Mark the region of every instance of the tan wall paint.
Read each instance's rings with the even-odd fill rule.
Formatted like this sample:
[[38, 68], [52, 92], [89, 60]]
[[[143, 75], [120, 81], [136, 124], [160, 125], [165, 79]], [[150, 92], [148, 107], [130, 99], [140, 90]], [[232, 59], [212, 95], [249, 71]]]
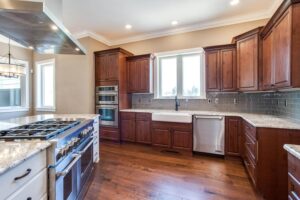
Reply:
[[[84, 38], [80, 40], [81, 44], [85, 47], [87, 51], [87, 55], [76, 56], [74, 55], [48, 55], [34, 54], [34, 58], [35, 62], [38, 61], [45, 60], [53, 58], [55, 59], [55, 77], [56, 97], [55, 101], [56, 105], [56, 113], [67, 113], [65, 114], [74, 113], [94, 113], [95, 97], [94, 88], [95, 88], [94, 65], [94, 59], [93, 52], [97, 50], [107, 49], [108, 47], [102, 43], [96, 42], [90, 38]], [[34, 88], [34, 100], [36, 100], [36, 88]], [[34, 76], [35, 86], [36, 84], [36, 73]], [[35, 112], [36, 115], [43, 112]], [[36, 72], [36, 65], [34, 70]]]
[[87, 56], [61, 55], [44, 55], [34, 54], [34, 60], [37, 61], [51, 58], [55, 58], [56, 62], [56, 113], [94, 113], [95, 98], [94, 87], [95, 89], [94, 78], [94, 57], [93, 52], [110, 48], [121, 47], [137, 55], [139, 54], [192, 48], [213, 45], [223, 44], [231, 42], [232, 37], [262, 25], [266, 24], [267, 20], [261, 20], [240, 24], [217, 28], [210, 29], [170, 36], [136, 42], [113, 47], [109, 47], [91, 38], [84, 38], [80, 40], [82, 44], [87, 50]]
[[[33, 51], [31, 50], [19, 47], [11, 46], [11, 52], [14, 58], [22, 60], [30, 62], [29, 63], [29, 68], [32, 69], [33, 59]], [[0, 120], [11, 118], [24, 116], [33, 114], [31, 109], [27, 112], [28, 111], [24, 112], [0, 112]], [[32, 106], [32, 76], [33, 75], [29, 74], [29, 103], [30, 109]], [[4, 56], [7, 55], [8, 51], [8, 47], [7, 44], [1, 43], [0, 44], [0, 56]]]
[[159, 52], [176, 50], [192, 48], [223, 44], [231, 43], [233, 37], [260, 26], [264, 26], [267, 22], [267, 19], [261, 20], [244, 23], [227, 26], [209, 29], [197, 31], [175, 35], [158, 38], [152, 39], [136, 42], [120, 45], [119, 46], [135, 54], [141, 54]]

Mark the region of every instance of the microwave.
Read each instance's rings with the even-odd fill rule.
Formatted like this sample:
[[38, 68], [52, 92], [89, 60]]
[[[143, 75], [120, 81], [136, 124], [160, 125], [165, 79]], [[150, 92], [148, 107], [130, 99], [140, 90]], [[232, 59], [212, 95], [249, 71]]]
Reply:
[[96, 93], [103, 93], [101, 94], [108, 93], [118, 93], [118, 87], [117, 85], [114, 85], [110, 86], [100, 86], [96, 87]]
[[118, 104], [118, 86], [100, 86], [96, 87], [96, 104], [100, 105], [107, 104], [111, 105]]

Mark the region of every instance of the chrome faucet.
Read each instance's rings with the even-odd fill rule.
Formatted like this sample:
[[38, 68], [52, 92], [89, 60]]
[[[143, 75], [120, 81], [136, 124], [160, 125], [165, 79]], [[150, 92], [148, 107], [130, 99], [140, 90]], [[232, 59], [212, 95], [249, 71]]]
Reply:
[[175, 111], [178, 111], [178, 109], [180, 105], [180, 104], [179, 100], [177, 96], [175, 96]]

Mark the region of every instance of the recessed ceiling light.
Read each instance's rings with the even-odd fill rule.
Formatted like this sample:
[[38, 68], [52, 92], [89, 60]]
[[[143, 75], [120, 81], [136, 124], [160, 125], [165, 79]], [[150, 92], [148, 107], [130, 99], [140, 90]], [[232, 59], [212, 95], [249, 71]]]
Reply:
[[125, 28], [128, 30], [132, 29], [132, 25], [128, 24], [124, 26], [126, 27]]
[[51, 25], [51, 29], [55, 31], [59, 29], [58, 28], [56, 25]]
[[76, 51], [80, 51], [80, 49], [79, 48], [75, 48]]
[[32, 50], [35, 48], [32, 46], [27, 47]]
[[235, 5], [239, 4], [240, 0], [231, 0], [230, 5], [235, 6]]
[[174, 26], [178, 25], [178, 21], [175, 20], [170, 23]]

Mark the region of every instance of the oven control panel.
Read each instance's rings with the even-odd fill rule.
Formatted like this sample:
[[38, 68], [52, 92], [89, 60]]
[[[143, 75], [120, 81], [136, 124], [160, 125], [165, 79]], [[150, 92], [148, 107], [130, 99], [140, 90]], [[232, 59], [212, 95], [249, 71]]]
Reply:
[[75, 149], [84, 141], [89, 137], [91, 137], [93, 133], [94, 129], [93, 125], [89, 125], [70, 138], [68, 138], [68, 141], [58, 149], [56, 156], [56, 161], [58, 161], [69, 154], [70, 153]]

